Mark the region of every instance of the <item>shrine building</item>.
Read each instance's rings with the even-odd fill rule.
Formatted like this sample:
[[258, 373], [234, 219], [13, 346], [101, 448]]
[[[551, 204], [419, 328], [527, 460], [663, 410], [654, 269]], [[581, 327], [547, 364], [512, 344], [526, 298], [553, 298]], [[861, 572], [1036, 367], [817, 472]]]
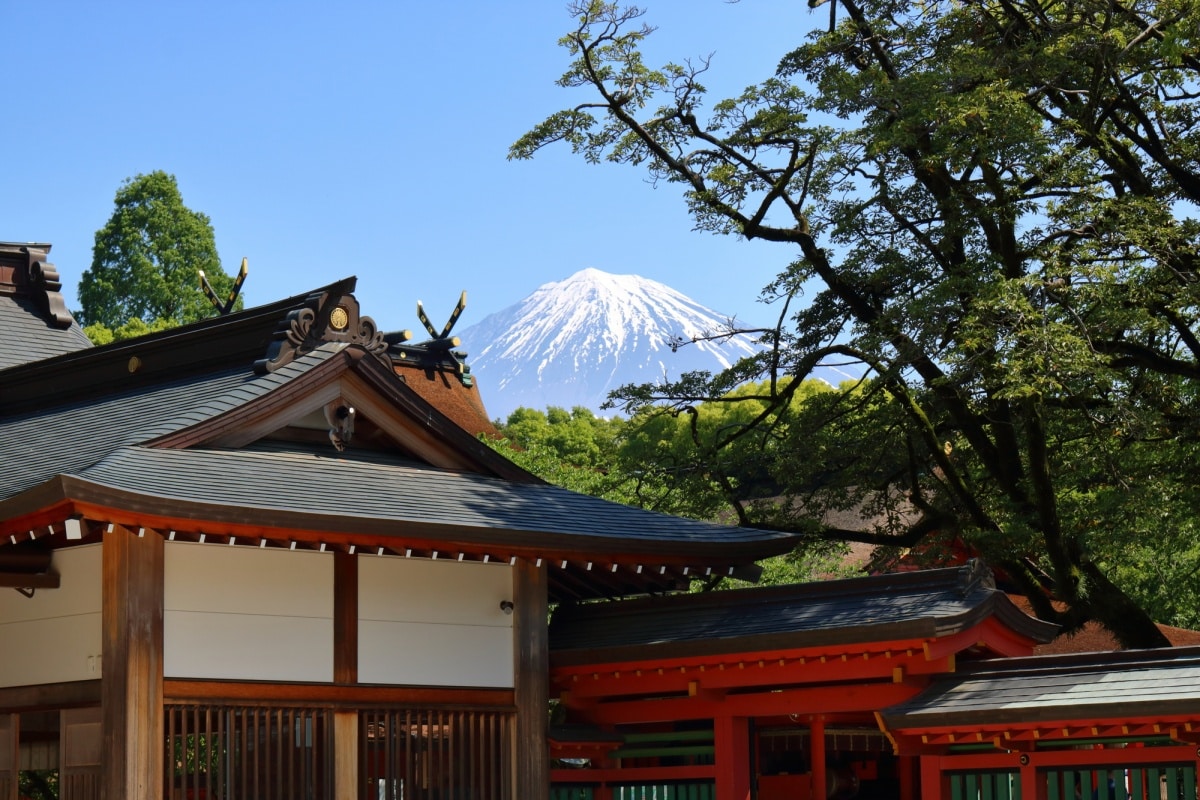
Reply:
[[756, 561], [792, 550], [794, 536], [660, 515], [553, 487], [510, 462], [478, 438], [494, 432], [452, 328], [462, 303], [440, 333], [417, 307], [428, 338], [381, 331], [360, 309], [352, 277], [274, 303], [102, 347], [92, 347], [66, 308], [48, 245], [0, 243], [0, 800], [20, 800], [18, 775], [55, 774], [59, 800], [805, 800], [809, 798], [1196, 800], [1200, 744], [1200, 647], [1037, 656], [1058, 630], [1023, 613], [975, 560], [960, 567], [816, 583], [691, 594], [695, 577], [757, 577]]

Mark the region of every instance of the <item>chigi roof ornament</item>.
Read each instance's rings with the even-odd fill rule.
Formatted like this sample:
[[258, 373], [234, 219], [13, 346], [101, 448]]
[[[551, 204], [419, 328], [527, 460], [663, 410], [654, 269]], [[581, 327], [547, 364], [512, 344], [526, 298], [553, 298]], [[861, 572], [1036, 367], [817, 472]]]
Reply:
[[457, 373], [463, 385], [469, 387], [473, 385], [473, 379], [466, 363], [467, 353], [455, 349], [462, 343], [458, 336], [451, 336], [451, 331], [466, 307], [467, 297], [466, 291], [462, 291], [458, 301], [448, 320], [440, 332], [436, 330], [425, 311], [421, 301], [417, 300], [417, 316], [432, 339], [418, 343], [409, 343], [414, 334], [408, 330], [386, 334], [393, 359], [428, 368], [435, 367], [448, 368]]
[[334, 284], [324, 291], [307, 296], [303, 306], [290, 312], [274, 333], [266, 357], [255, 362], [255, 371], [261, 374], [272, 372], [315, 349], [324, 342], [340, 342], [359, 345], [391, 370], [393, 365], [387, 352], [388, 344], [372, 319], [367, 316], [361, 316], [358, 302], [351, 293], [356, 285], [356, 279], [351, 277]]
[[202, 291], [216, 309], [221, 316], [228, 315], [232, 310], [243, 285], [248, 274], [248, 259], [244, 257], [238, 274], [228, 297], [224, 303], [218, 298], [215, 291], [209, 283], [203, 270], [198, 271]]

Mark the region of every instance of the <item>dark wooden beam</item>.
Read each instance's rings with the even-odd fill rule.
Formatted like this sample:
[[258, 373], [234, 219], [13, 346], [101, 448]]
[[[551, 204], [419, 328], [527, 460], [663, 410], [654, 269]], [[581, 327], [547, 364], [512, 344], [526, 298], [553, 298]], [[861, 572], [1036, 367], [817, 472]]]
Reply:
[[101, 694], [100, 680], [81, 681], [30, 686], [0, 688], [0, 707], [11, 710], [28, 711], [99, 705]]
[[527, 800], [549, 800], [548, 710], [549, 706], [548, 667], [548, 578], [545, 563], [540, 567], [525, 559], [518, 559], [513, 569], [514, 637], [514, 685], [517, 713], [515, 745], [516, 753], [515, 795]]
[[103, 538], [102, 572], [103, 576], [102, 627], [103, 654], [101, 719], [103, 772], [101, 797], [129, 800], [158, 800], [162, 797], [163, 765], [163, 686], [164, 542], [154, 530], [135, 531], [116, 525]]
[[343, 551], [334, 551], [334, 624], [333, 675], [335, 684], [352, 685], [358, 683], [358, 557]]
[[431, 687], [369, 686], [341, 686], [324, 683], [303, 684], [297, 683], [280, 684], [216, 680], [197, 680], [167, 679], [164, 683], [164, 699], [169, 704], [199, 703], [287, 705], [328, 704], [333, 706], [394, 705], [435, 705], [459, 708], [485, 708], [510, 711], [514, 706], [514, 692], [508, 689], [447, 689]]
[[60, 575], [54, 572], [38, 573], [0, 572], [0, 588], [32, 589], [43, 588], [60, 588]]

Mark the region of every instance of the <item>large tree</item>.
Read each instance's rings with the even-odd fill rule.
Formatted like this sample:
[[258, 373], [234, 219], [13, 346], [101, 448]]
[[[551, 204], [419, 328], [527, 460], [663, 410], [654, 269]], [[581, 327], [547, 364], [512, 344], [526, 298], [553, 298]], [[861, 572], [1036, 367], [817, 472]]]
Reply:
[[184, 205], [175, 177], [161, 170], [128, 178], [116, 192], [114, 212], [104, 227], [96, 232], [91, 268], [83, 273], [79, 285], [80, 315], [83, 325], [119, 330], [135, 319], [133, 331], [194, 322], [217, 313], [201, 289], [199, 274], [202, 270], [219, 298], [225, 299], [234, 282], [222, 268], [217, 251], [214, 232], [209, 217]]
[[[711, 380], [695, 375], [667, 389], [627, 389], [630, 404], [660, 403], [676, 410], [719, 397], [739, 381], [766, 378], [762, 412], [706, 444], [708, 458], [772, 425], [814, 365], [832, 355], [858, 359], [872, 378], [869, 386], [814, 405], [775, 439], [777, 458], [809, 498], [790, 522], [775, 509], [769, 522], [823, 535], [911, 546], [948, 533], [1004, 570], [1030, 597], [1038, 614], [1072, 629], [1098, 619], [1127, 647], [1164, 644], [1146, 609], [1165, 592], [1197, 598], [1196, 465], [1200, 447], [1199, 223], [1200, 185], [1200, 6], [1191, 0], [833, 0], [813, 16], [813, 29], [770, 77], [704, 111], [706, 59], [650, 69], [638, 48], [651, 31], [640, 10], [597, 1], [573, 6], [578, 25], [562, 41], [574, 59], [559, 84], [589, 93], [585, 101], [551, 116], [514, 144], [510, 156], [524, 159], [550, 143], [564, 141], [588, 160], [643, 165], [654, 180], [680, 184], [698, 229], [777, 242], [796, 258], [767, 290], [785, 306], [769, 352]], [[822, 507], [905, 502], [919, 514], [895, 514], [887, 531], [853, 531], [821, 526]], [[1187, 584], [1156, 588], [1134, 577], [1174, 560], [1184, 562], [1162, 574]], [[805, 308], [788, 308], [803, 287], [812, 294]]]

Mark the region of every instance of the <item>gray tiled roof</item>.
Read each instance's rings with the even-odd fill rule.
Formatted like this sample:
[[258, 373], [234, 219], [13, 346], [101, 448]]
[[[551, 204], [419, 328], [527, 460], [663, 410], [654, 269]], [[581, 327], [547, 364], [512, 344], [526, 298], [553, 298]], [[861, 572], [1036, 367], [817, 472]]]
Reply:
[[79, 401], [61, 407], [31, 411], [7, 417], [0, 413], [0, 463], [9, 467], [0, 470], [0, 499], [13, 496], [59, 474], [79, 473], [117, 448], [142, 443], [217, 415], [295, 378], [341, 349], [341, 345], [326, 345], [275, 373], [259, 376], [241, 365], [211, 373], [189, 376], [147, 388], [135, 388], [93, 400]]
[[492, 477], [434, 468], [422, 463], [380, 454], [341, 456], [329, 446], [321, 449], [283, 443], [271, 443], [240, 450], [164, 449], [125, 446], [75, 474], [78, 478], [113, 489], [137, 493], [141, 499], [162, 498], [175, 507], [188, 503], [238, 508], [235, 521], [248, 521], [252, 510], [299, 513], [327, 517], [330, 524], [347, 532], [366, 530], [402, 535], [522, 543], [524, 533], [533, 536], [527, 543], [550, 544], [545, 534], [565, 534], [574, 548], [604, 552], [617, 540], [627, 552], [637, 551], [640, 542], [693, 542], [697, 546], [762, 540], [770, 534], [659, 514], [609, 502], [545, 484], [519, 484]]
[[562, 607], [554, 614], [550, 629], [550, 649], [563, 664], [577, 651], [584, 660], [597, 658], [619, 660], [624, 651], [658, 649], [680, 656], [692, 650], [717, 653], [780, 647], [795, 648], [831, 644], [939, 636], [953, 633], [996, 613], [1036, 638], [1048, 641], [1056, 627], [1028, 618], [991, 585], [990, 574], [967, 567], [774, 587]]
[[1200, 648], [1167, 648], [1156, 650], [1008, 659], [990, 665], [983, 663], [942, 679], [914, 699], [884, 711], [885, 722], [892, 730], [962, 725], [970, 726], [1014, 722], [1056, 722], [1090, 718], [1097, 714], [1112, 715], [1117, 708], [1121, 717], [1131, 718], [1144, 715], [1200, 713]]
[[15, 296], [0, 294], [0, 370], [23, 364], [90, 347], [91, 343], [83, 333], [78, 324], [73, 322], [68, 328], [61, 328], [50, 325], [30, 297], [19, 295]]

